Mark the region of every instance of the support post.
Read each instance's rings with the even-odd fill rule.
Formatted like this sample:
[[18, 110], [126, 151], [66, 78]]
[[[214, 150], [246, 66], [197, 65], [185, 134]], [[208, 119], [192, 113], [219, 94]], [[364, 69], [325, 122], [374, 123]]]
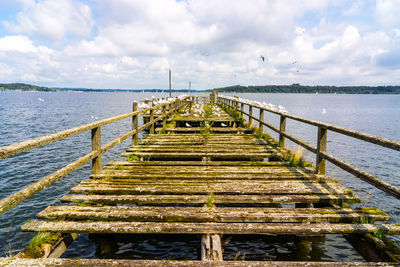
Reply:
[[244, 110], [244, 103], [241, 103], [241, 109], [240, 107], [241, 116], [243, 116]]
[[286, 116], [282, 115], [281, 114], [280, 121], [280, 125], [279, 142], [279, 146], [282, 148], [284, 148], [285, 144], [285, 138], [283, 134], [282, 133], [286, 131]]
[[95, 174], [99, 173], [101, 169], [101, 127], [97, 127], [91, 130], [92, 152], [93, 151], [97, 151], [98, 153], [97, 157], [95, 157], [92, 161], [92, 173]]
[[260, 109], [259, 118], [259, 129], [262, 134], [263, 130], [263, 124], [260, 122], [264, 121], [264, 111], [261, 107]]
[[316, 167], [316, 172], [319, 174], [325, 174], [326, 163], [325, 159], [322, 158], [320, 154], [320, 152], [326, 152], [327, 142], [327, 130], [326, 128], [318, 127], [318, 131], [317, 148]]
[[235, 100], [235, 110], [237, 111], [239, 108], [239, 97], [238, 96], [234, 96]]
[[163, 124], [162, 122], [163, 128], [164, 129], [166, 129], [167, 120], [166, 111], [167, 105], [164, 105], [162, 109], [162, 113], [165, 117], [163, 119]]
[[[155, 123], [153, 122], [150, 127], [150, 134], [154, 134], [155, 128]], [[151, 123], [154, 119], [154, 109], [151, 109], [150, 112], [150, 121]]]
[[[138, 143], [138, 134], [139, 136], [138, 129], [138, 115], [134, 115], [133, 117], [132, 115], [132, 130], [136, 130], [136, 132], [132, 137], [132, 143], [133, 145], [137, 145]], [[135, 102], [133, 104], [133, 112], [136, 112], [138, 108], [138, 104], [139, 103]]]
[[203, 234], [201, 238], [201, 260], [206, 261], [222, 261], [223, 259], [221, 241], [220, 235], [216, 234]]
[[253, 122], [252, 116], [253, 114], [252, 110], [253, 112], [253, 108], [250, 104], [249, 106], [249, 119], [248, 126], [251, 130]]
[[171, 97], [171, 69], [169, 69], [169, 97]]

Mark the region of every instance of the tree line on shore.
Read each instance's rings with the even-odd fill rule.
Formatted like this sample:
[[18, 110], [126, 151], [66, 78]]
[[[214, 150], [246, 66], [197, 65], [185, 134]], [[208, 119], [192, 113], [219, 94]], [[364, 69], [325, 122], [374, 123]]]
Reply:
[[46, 87], [37, 86], [28, 84], [18, 83], [10, 83], [8, 84], [0, 83], [0, 91], [6, 91], [10, 90], [21, 91], [48, 91], [53, 92], [58, 90], [52, 88]]
[[310, 86], [297, 84], [290, 85], [272, 85], [250, 86], [246, 86], [236, 85], [220, 88], [214, 88], [220, 92], [255, 93], [314, 93], [312, 94], [319, 93], [356, 94], [400, 94], [400, 86], [322, 86], [318, 85], [314, 86]]

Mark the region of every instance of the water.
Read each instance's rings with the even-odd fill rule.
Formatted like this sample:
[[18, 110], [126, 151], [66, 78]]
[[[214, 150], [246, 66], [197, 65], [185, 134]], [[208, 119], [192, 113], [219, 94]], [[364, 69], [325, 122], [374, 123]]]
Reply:
[[[152, 95], [165, 98], [166, 94], [136, 93], [22, 92], [0, 92], [0, 146], [7, 145], [74, 127], [98, 120], [130, 112], [134, 100], [141, 100]], [[395, 140], [400, 140], [400, 95], [328, 95], [278, 94], [234, 94], [240, 97], [283, 105], [292, 114], [330, 123]], [[91, 150], [90, 131], [47, 146], [0, 161], [0, 199], [5, 197], [38, 180], [84, 155]], [[334, 261], [363, 260], [341, 236], [329, 235], [324, 241], [318, 240], [313, 241], [309, 252], [299, 251], [296, 241], [291, 239], [285, 240], [262, 236], [256, 237], [224, 236], [225, 259], [242, 258], [244, 254], [246, 260], [285, 260], [304, 259]], [[200, 236], [172, 237], [138, 236], [127, 237], [122, 240], [112, 240], [114, 249], [110, 255], [104, 255], [96, 244], [100, 241], [88, 235], [80, 235], [64, 256], [69, 257], [95, 258], [100, 257], [159, 259], [196, 259], [199, 248]], [[26, 246], [33, 234], [20, 232], [19, 228], [25, 221], [35, 219], [36, 214], [47, 206], [60, 204], [59, 198], [80, 181], [88, 178], [91, 168], [88, 164], [13, 209], [0, 216], [0, 256], [16, 253]], [[386, 181], [399, 186], [400, 157], [397, 152], [329, 132], [328, 137], [328, 152]], [[328, 164], [327, 172], [351, 189], [363, 199], [363, 206], [375, 206], [390, 214], [392, 222], [400, 222], [400, 212], [397, 200], [335, 167]], [[315, 145], [317, 133], [316, 128], [289, 120], [287, 124], [288, 132]], [[132, 126], [129, 118], [111, 126], [102, 127], [103, 144], [124, 133]], [[103, 155], [103, 163], [119, 159], [119, 155], [130, 144], [128, 140]], [[264, 118], [274, 125], [278, 125], [279, 116], [266, 113]], [[314, 164], [315, 156], [310, 153], [306, 153], [305, 158]], [[297, 148], [294, 144], [287, 141], [288, 147]], [[322, 109], [326, 109], [326, 114], [322, 114]], [[275, 137], [270, 131], [265, 130]]]

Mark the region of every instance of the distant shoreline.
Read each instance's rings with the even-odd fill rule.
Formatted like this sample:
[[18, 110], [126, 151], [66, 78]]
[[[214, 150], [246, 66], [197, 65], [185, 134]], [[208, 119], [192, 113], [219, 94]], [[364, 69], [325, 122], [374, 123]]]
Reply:
[[[122, 92], [139, 93], [144, 92], [163, 93], [167, 93], [170, 91], [167, 89], [101, 89], [79, 88], [61, 88], [55, 87], [55, 88], [36, 86], [37, 85], [24, 84], [20, 83], [2, 84], [0, 82], [0, 91], [29, 91], [52, 92], [66, 92], [70, 91], [75, 92]], [[172, 89], [171, 92], [177, 93], [202, 92], [207, 92], [203, 91], [184, 89]]]
[[[298, 84], [293, 84], [291, 85], [275, 85], [253, 86], [243, 86], [237, 85], [220, 88], [214, 88], [220, 93], [268, 93], [275, 94], [273, 93], [286, 94], [375, 94], [382, 94], [395, 95], [400, 94], [400, 86], [306, 86]], [[20, 83], [0, 84], [0, 91], [30, 91], [53, 92], [108, 92], [131, 93], [151, 92], [152, 93], [168, 93], [169, 89], [101, 89], [79, 88], [58, 88], [44, 87], [33, 85]], [[171, 92], [176, 93], [208, 93], [213, 90], [198, 90], [178, 89], [172, 89]]]
[[400, 94], [400, 86], [317, 86], [309, 86], [297, 84], [293, 84], [291, 85], [274, 85], [252, 86], [244, 86], [236, 85], [227, 87], [219, 88], [215, 88], [218, 92], [225, 93], [283, 93], [316, 94]]

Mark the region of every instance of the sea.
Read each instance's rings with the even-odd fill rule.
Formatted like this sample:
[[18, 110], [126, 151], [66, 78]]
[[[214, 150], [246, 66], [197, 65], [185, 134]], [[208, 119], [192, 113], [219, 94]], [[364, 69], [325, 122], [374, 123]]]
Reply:
[[[93, 92], [35, 92], [1, 91], [0, 96], [0, 147], [42, 136], [118, 115], [131, 112], [133, 102], [155, 97], [168, 97], [167, 93]], [[227, 93], [223, 95], [235, 96], [284, 106], [292, 114], [387, 138], [393, 140], [400, 141], [400, 95], [298, 94]], [[278, 238], [271, 236], [245, 236], [223, 235], [224, 260], [303, 260], [326, 261], [362, 261], [362, 258], [341, 235], [328, 235], [324, 238], [314, 238], [307, 250], [292, 237]], [[62, 257], [91, 258], [157, 259], [198, 259], [200, 236], [134, 235], [122, 238], [106, 237], [113, 248], [108, 251], [101, 251], [98, 238], [88, 235], [80, 235]], [[0, 200], [81, 157], [91, 150], [90, 131], [16, 156], [0, 160]], [[0, 257], [13, 256], [26, 247], [34, 234], [20, 231], [21, 224], [29, 220], [35, 220], [37, 214], [47, 206], [61, 204], [59, 199], [68, 192], [71, 187], [90, 176], [90, 164], [87, 164], [4, 214], [0, 215]], [[400, 156], [399, 152], [361, 141], [329, 131], [328, 135], [327, 152], [396, 186], [400, 186]], [[327, 174], [333, 177], [350, 189], [362, 199], [363, 203], [354, 206], [376, 207], [388, 213], [392, 223], [400, 223], [400, 209], [399, 200], [328, 163]], [[316, 146], [317, 131], [315, 127], [288, 119], [286, 128], [287, 132]], [[126, 119], [114, 124], [102, 127], [102, 143], [105, 144], [131, 129], [131, 119]], [[110, 161], [123, 159], [119, 155], [130, 145], [130, 140], [126, 140], [102, 156], [103, 165]], [[279, 116], [265, 112], [264, 119], [275, 126], [279, 126]], [[303, 151], [303, 157], [314, 164], [315, 156], [311, 152]], [[287, 140], [286, 145], [293, 150], [299, 149], [297, 145]], [[277, 138], [276, 134], [266, 128], [264, 131]], [[195, 93], [199, 96], [207, 96], [207, 93]], [[400, 238], [392, 237], [395, 241], [400, 243]]]

